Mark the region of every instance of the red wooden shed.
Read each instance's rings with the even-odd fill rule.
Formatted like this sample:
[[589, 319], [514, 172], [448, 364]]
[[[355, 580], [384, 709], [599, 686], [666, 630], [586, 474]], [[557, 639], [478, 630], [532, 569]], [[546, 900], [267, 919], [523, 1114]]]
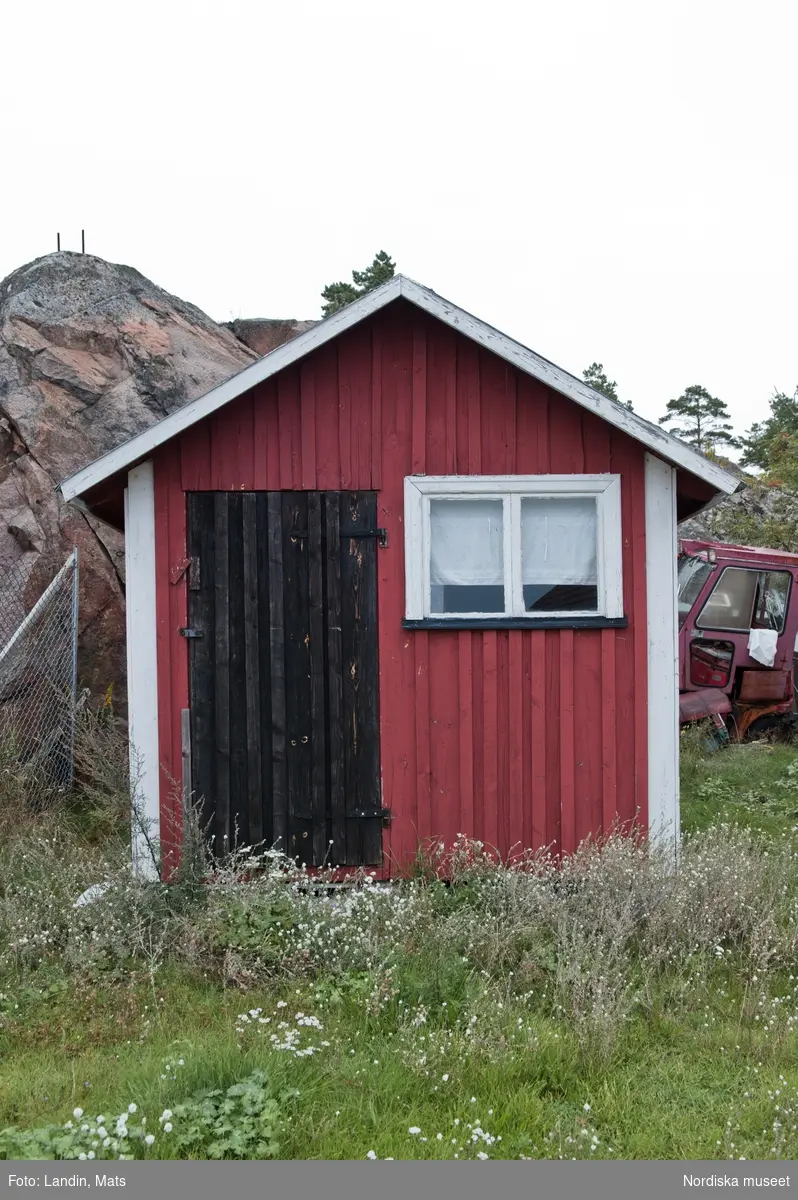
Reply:
[[168, 857], [178, 849], [180, 821], [175, 780], [204, 797], [219, 847], [264, 839], [310, 864], [367, 865], [387, 876], [407, 864], [427, 837], [450, 842], [461, 832], [509, 854], [545, 844], [571, 852], [586, 835], [636, 817], [662, 836], [678, 833], [676, 523], [738, 487], [736, 478], [667, 433], [429, 290], [399, 275], [63, 482], [61, 492], [126, 532], [129, 717], [140, 802]]

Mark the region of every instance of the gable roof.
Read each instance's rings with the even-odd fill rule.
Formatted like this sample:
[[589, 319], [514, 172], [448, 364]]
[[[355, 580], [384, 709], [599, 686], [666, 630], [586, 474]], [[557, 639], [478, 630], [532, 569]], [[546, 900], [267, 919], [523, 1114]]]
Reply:
[[267, 379], [401, 297], [519, 369], [618, 428], [661, 457], [711, 485], [716, 492], [730, 494], [738, 489], [739, 479], [680, 440], [615, 401], [592, 389], [589, 385], [404, 275], [396, 276], [247, 367], [218, 386], [179, 409], [63, 481], [59, 489], [65, 501], [72, 500], [121, 471], [141, 461], [160, 446]]

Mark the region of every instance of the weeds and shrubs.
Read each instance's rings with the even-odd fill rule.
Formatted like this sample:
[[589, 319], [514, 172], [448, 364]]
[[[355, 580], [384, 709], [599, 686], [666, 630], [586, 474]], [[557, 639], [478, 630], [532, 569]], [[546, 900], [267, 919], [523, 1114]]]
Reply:
[[[795, 853], [790, 843], [766, 843], [747, 830], [722, 825], [685, 840], [677, 872], [667, 857], [645, 841], [614, 835], [599, 843], [588, 843], [561, 865], [544, 853], [527, 857], [521, 864], [469, 871], [456, 888], [423, 878], [385, 887], [366, 878], [360, 887], [334, 893], [310, 885], [306, 874], [277, 853], [233, 855], [197, 893], [186, 879], [171, 884], [134, 877], [123, 857], [104, 857], [63, 834], [31, 835], [7, 863], [0, 901], [0, 971], [24, 980], [50, 961], [67, 971], [105, 979], [144, 969], [153, 980], [164, 963], [176, 963], [223, 984], [250, 988], [294, 980], [316, 980], [328, 987], [365, 975], [378, 988], [404, 979], [404, 1004], [465, 1005], [483, 972], [494, 986], [511, 986], [569, 1023], [593, 1052], [606, 1057], [631, 1013], [653, 1005], [664, 977], [690, 987], [705, 986], [721, 961], [742, 985], [794, 963], [798, 949], [798, 893], [795, 886]], [[87, 884], [105, 885], [91, 904], [74, 906]], [[459, 839], [452, 853], [456, 863], [481, 851]]]
[[[157, 1130], [131, 1113], [126, 1140], [100, 1121], [0, 1133], [0, 1154], [49, 1157], [177, 1154], [190, 1156], [269, 1157], [281, 1153], [285, 1114], [294, 1105], [287, 1069], [342, 1070], [336, 1026], [352, 1021], [362, 1038], [382, 1043], [406, 1077], [442, 1097], [460, 1073], [530, 1063], [550, 1081], [562, 1068], [552, 1048], [568, 1044], [572, 1069], [583, 1075], [609, 1070], [634, 1023], [713, 1030], [721, 1011], [736, 1011], [735, 1052], [779, 1055], [792, 1045], [798, 1025], [798, 894], [791, 814], [798, 809], [798, 769], [792, 757], [766, 784], [753, 755], [772, 755], [769, 747], [705, 756], [691, 730], [683, 745], [684, 780], [695, 807], [767, 812], [781, 821], [781, 835], [762, 834], [728, 818], [684, 837], [678, 864], [644, 838], [611, 833], [560, 863], [544, 851], [501, 862], [487, 846], [467, 839], [424, 847], [410, 879], [384, 886], [364, 872], [350, 889], [333, 888], [333, 875], [311, 879], [280, 853], [245, 847], [214, 864], [196, 811], [184, 814], [184, 855], [169, 883], [136, 875], [130, 869], [126, 782], [111, 727], [100, 721], [85, 734], [96, 758], [83, 811], [66, 803], [46, 819], [25, 809], [23, 793], [0, 759], [1, 800], [18, 815], [0, 829], [0, 1028], [13, 1029], [30, 997], [68, 993], [71, 988], [117, 988], [143, 978], [151, 991], [151, 1013], [174, 971], [221, 988], [264, 994], [231, 1028], [240, 1068], [200, 1094], [173, 1095]], [[611, 1157], [616, 1141], [586, 1114], [565, 1105], [543, 1138], [502, 1142], [491, 1112], [409, 1125], [403, 1154], [467, 1158], [493, 1156]], [[736, 1105], [717, 1156], [739, 1156], [755, 1135], [784, 1155], [797, 1153], [798, 1094], [786, 1085], [773, 1089], [772, 1114], [762, 1114], [761, 1098]], [[358, 1066], [349, 1084], [363, 1087], [366, 1067]], [[300, 989], [305, 999], [293, 1003], [277, 999]], [[89, 887], [95, 889], [87, 903], [76, 903]]]
[[280, 1150], [277, 1133], [285, 1107], [297, 1094], [294, 1088], [275, 1093], [265, 1072], [257, 1069], [242, 1081], [226, 1089], [206, 1089], [175, 1105], [174, 1109], [165, 1108], [157, 1120], [147, 1120], [134, 1101], [118, 1116], [108, 1120], [102, 1113], [91, 1118], [79, 1107], [75, 1108], [71, 1119], [62, 1125], [52, 1125], [32, 1130], [22, 1130], [11, 1127], [0, 1130], [0, 1159], [123, 1160], [161, 1156], [218, 1159], [267, 1159], [276, 1157]]

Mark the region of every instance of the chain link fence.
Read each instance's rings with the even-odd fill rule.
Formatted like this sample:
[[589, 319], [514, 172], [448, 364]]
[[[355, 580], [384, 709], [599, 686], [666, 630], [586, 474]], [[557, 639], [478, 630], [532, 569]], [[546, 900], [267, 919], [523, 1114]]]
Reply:
[[78, 553], [76, 548], [61, 568], [40, 560], [31, 570], [24, 556], [11, 562], [0, 560], [0, 765], [25, 776], [26, 792], [33, 805], [43, 805], [56, 794], [69, 790], [73, 780], [77, 691], [78, 584]]

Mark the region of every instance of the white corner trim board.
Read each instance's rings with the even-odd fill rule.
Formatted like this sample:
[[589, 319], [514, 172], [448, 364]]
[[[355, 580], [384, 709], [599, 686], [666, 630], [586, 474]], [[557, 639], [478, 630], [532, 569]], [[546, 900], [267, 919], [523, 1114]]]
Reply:
[[130, 471], [125, 496], [126, 629], [131, 790], [131, 803], [136, 805], [133, 822], [132, 854], [134, 872], [150, 877], [157, 877], [157, 864], [154, 856], [160, 836], [160, 801], [157, 672], [154, 474], [152, 462], [148, 461]]
[[656, 456], [647, 454], [645, 460], [646, 593], [647, 597], [648, 693], [648, 780], [649, 832], [653, 840], [672, 846], [674, 855], [678, 854], [679, 832], [679, 721], [678, 698], [679, 654], [678, 642], [676, 494], [675, 470]]
[[280, 371], [401, 297], [427, 313], [621, 430], [662, 457], [714, 486], [717, 491], [731, 495], [739, 485], [738, 479], [671, 434], [589, 387], [586, 383], [409, 278], [399, 274], [246, 368], [220, 385], [166, 417], [62, 482], [59, 489], [65, 501], [74, 500], [102, 481], [142, 460], [159, 446]]

